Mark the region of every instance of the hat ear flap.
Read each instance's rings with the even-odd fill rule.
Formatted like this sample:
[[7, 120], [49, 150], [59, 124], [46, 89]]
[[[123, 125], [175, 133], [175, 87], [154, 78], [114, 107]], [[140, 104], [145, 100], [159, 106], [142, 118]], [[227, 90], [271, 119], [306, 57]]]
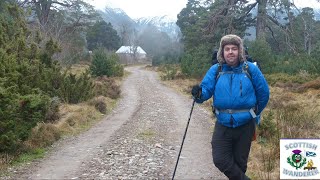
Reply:
[[241, 42], [239, 46], [239, 58], [240, 62], [242, 62], [246, 61], [245, 53], [242, 40], [240, 38]]
[[220, 64], [221, 64], [225, 63], [223, 51], [223, 49], [220, 45], [219, 51], [218, 49], [217, 59]]

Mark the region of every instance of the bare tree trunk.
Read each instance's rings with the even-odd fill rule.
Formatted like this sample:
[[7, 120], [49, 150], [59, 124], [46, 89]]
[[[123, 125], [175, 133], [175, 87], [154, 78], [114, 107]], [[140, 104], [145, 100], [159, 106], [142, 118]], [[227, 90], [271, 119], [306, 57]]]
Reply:
[[308, 55], [312, 54], [311, 53], [311, 39], [309, 34], [308, 48]]
[[259, 39], [265, 39], [266, 30], [266, 26], [267, 10], [266, 11], [267, 5], [267, 0], [257, 0], [258, 4], [258, 12], [257, 16], [256, 33], [256, 38]]
[[308, 47], [308, 43], [309, 37], [308, 39], [309, 36], [307, 30], [306, 23], [304, 23], [304, 50], [307, 51]]
[[130, 28], [128, 24], [122, 24], [121, 27], [120, 34], [121, 40], [121, 44], [124, 45], [130, 45]]
[[304, 24], [304, 39], [305, 51], [309, 52], [308, 53], [309, 56], [311, 53], [311, 27], [310, 29], [311, 24], [308, 29], [307, 24], [307, 23], [303, 18]]
[[50, 7], [52, 6], [52, 0], [33, 0], [34, 5], [35, 3], [37, 18], [38, 16], [39, 21], [42, 26], [45, 26], [46, 22], [47, 23], [50, 11]]

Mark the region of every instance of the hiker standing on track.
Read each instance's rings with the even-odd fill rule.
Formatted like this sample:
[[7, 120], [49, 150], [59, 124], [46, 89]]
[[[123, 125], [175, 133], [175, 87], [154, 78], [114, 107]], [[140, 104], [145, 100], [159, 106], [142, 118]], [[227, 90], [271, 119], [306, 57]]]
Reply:
[[217, 119], [212, 140], [212, 149], [213, 161], [216, 167], [222, 172], [231, 180], [246, 180], [250, 178], [245, 175], [247, 168], [247, 164], [252, 140], [255, 133], [255, 127], [260, 121], [260, 117], [261, 113], [268, 103], [269, 97], [269, 90], [267, 82], [258, 67], [251, 63], [246, 61], [242, 39], [235, 35], [227, 35], [221, 38], [220, 47], [218, 53], [218, 59], [219, 63], [212, 66], [207, 72], [200, 85], [197, 85], [192, 88], [192, 94], [198, 104], [207, 100], [213, 96], [213, 111]]

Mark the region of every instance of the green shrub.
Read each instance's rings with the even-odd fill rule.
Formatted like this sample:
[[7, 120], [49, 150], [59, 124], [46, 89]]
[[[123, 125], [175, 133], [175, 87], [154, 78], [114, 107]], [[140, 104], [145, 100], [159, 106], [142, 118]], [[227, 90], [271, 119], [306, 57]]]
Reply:
[[165, 64], [175, 64], [179, 62], [180, 55], [179, 52], [176, 52], [172, 51], [174, 52], [169, 52], [162, 54], [160, 54], [160, 53], [154, 56], [153, 55], [152, 62], [152, 66], [157, 66]]
[[302, 84], [306, 82], [308, 82], [314, 79], [316, 77], [311, 75], [306, 75], [302, 73], [294, 74], [296, 75], [291, 75], [284, 73], [275, 73], [273, 74], [265, 74], [265, 76], [270, 86], [271, 85], [275, 85], [275, 84], [280, 82], [283, 83], [295, 83]]
[[162, 70], [164, 74], [162, 76], [161, 74], [161, 79], [164, 80], [171, 80], [175, 79], [175, 77], [177, 73], [177, 67], [175, 67], [175, 66], [171, 64], [172, 65], [166, 64], [168, 65], [164, 65], [163, 70]]
[[116, 63], [113, 68], [113, 76], [118, 77], [122, 77], [124, 74], [124, 69], [122, 65], [117, 63]]
[[53, 97], [50, 101], [48, 109], [46, 113], [45, 121], [48, 122], [53, 122], [59, 119], [60, 117], [59, 111], [59, 107], [61, 103], [59, 98], [57, 97]]
[[302, 54], [298, 55], [275, 56], [275, 61], [271, 64], [270, 65], [270, 71], [267, 73], [286, 73], [292, 75], [294, 75], [299, 74], [302, 70], [302, 72], [306, 72], [310, 74], [319, 74], [320, 72], [320, 66], [319, 68], [320, 62], [316, 59], [318, 58], [313, 58], [305, 54]]
[[39, 122], [44, 121], [45, 117], [48, 107], [50, 100], [49, 96], [40, 94], [30, 94], [19, 97], [19, 101], [18, 118], [16, 124], [16, 130], [19, 132], [17, 136], [23, 140], [26, 140], [30, 134], [30, 130]]
[[208, 54], [207, 47], [200, 46], [202, 47], [197, 48], [193, 51], [192, 52], [188, 52], [182, 57], [181, 62], [181, 69], [184, 74], [190, 77], [199, 78], [203, 77], [204, 75], [209, 69], [212, 64], [211, 59]]
[[[253, 54], [255, 60], [259, 62], [263, 73], [271, 74], [278, 73], [283, 73], [291, 75], [304, 74], [314, 75], [318, 75], [320, 72], [320, 62], [317, 58], [310, 56], [306, 54], [301, 54], [297, 55], [293, 54], [287, 55], [278, 55], [270, 54], [268, 58], [264, 57], [255, 51], [259, 51], [257, 48], [253, 53], [249, 52], [250, 55]], [[263, 59], [266, 58], [265, 60]]]
[[31, 130], [37, 123], [52, 119], [57, 119], [54, 117], [59, 106], [50, 103], [50, 97], [58, 96], [60, 90], [66, 77], [61, 72], [61, 68], [57, 61], [53, 61], [52, 57], [55, 53], [61, 51], [57, 44], [52, 38], [46, 42], [41, 40], [39, 32], [31, 31], [27, 28], [27, 25], [23, 11], [17, 4], [6, 1], [1, 1], [0, 22], [0, 114], [0, 153], [6, 153], [17, 154], [23, 150], [23, 142], [30, 137]]
[[57, 42], [55, 42], [51, 37], [46, 43], [45, 48], [41, 54], [40, 55], [40, 60], [42, 64], [46, 65], [46, 67], [51, 67], [53, 63], [52, 56], [57, 52], [61, 52], [61, 50], [58, 45]]
[[102, 76], [104, 75], [108, 77], [119, 76], [119, 77], [123, 76], [124, 72], [123, 66], [119, 64], [119, 58], [117, 55], [113, 54], [107, 54], [104, 50], [100, 49], [93, 52], [93, 59], [91, 64], [90, 66], [91, 74], [94, 76]]
[[275, 136], [278, 131], [275, 119], [274, 118], [274, 113], [271, 111], [269, 111], [265, 116], [264, 114], [263, 119], [258, 127], [259, 137], [260, 142], [264, 142], [266, 141], [270, 142], [272, 139], [273, 138], [277, 138]]
[[248, 44], [248, 52], [251, 57], [260, 64], [261, 68], [264, 73], [268, 73], [272, 71], [273, 66], [274, 62], [274, 58], [273, 58], [271, 49], [269, 45], [266, 41], [261, 40], [257, 40]]
[[[19, 140], [19, 139], [15, 133], [11, 130], [4, 133], [0, 136], [0, 145], [1, 143], [0, 149], [0, 153], [8, 153], [12, 154], [16, 153], [18, 149], [22, 146], [21, 140]], [[13, 122], [12, 121], [8, 122], [13, 126]], [[2, 124], [1, 126], [3, 127]]]
[[[50, 99], [47, 95], [39, 94], [29, 94], [27, 95], [19, 96], [13, 97], [15, 96], [9, 97], [11, 98], [11, 102], [8, 107], [3, 109], [3, 113], [4, 112], [9, 114], [1, 118], [0, 128], [2, 132], [0, 136], [0, 153], [5, 152], [15, 153], [22, 147], [22, 143], [30, 136], [31, 129], [39, 122], [44, 121]], [[3, 93], [2, 96], [6, 94]], [[7, 99], [8, 97], [3, 98]]]
[[64, 77], [58, 92], [59, 97], [65, 102], [68, 103], [77, 103], [88, 100], [89, 99], [93, 96], [93, 91], [94, 85], [92, 80], [89, 74], [89, 71], [87, 71], [83, 73], [78, 77], [70, 72], [70, 74], [65, 72]]

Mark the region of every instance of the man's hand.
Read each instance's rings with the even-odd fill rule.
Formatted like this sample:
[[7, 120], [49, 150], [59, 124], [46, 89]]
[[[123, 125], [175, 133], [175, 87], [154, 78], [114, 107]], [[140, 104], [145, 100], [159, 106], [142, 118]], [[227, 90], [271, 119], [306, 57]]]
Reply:
[[192, 91], [191, 92], [192, 96], [196, 99], [199, 99], [201, 95], [202, 88], [198, 85], [196, 85], [192, 87]]

